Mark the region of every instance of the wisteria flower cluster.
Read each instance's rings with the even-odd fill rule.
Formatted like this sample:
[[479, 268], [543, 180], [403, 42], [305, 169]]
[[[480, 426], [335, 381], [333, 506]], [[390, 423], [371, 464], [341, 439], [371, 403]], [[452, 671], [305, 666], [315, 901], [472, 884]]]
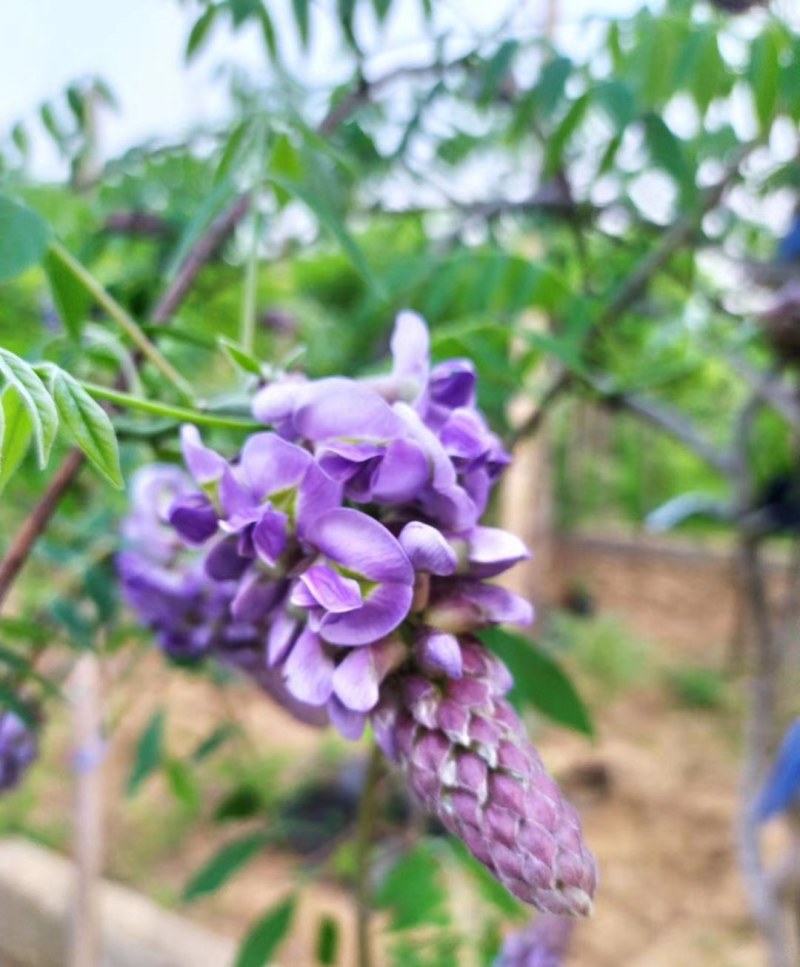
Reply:
[[30, 727], [15, 713], [9, 710], [0, 710], [0, 794], [15, 788], [38, 755], [38, 741], [35, 731]]
[[260, 388], [252, 401], [255, 418], [272, 429], [252, 435], [232, 462], [205, 445], [195, 427], [183, 427], [182, 444], [188, 475], [173, 467], [144, 468], [136, 480], [120, 570], [129, 602], [156, 632], [163, 647], [172, 657], [195, 658], [212, 654], [239, 665], [285, 706], [307, 721], [330, 721], [346, 738], [357, 739], [369, 721], [385, 754], [403, 767], [414, 792], [515, 895], [541, 909], [560, 914], [588, 914], [596, 880], [594, 860], [584, 844], [578, 818], [548, 775], [505, 695], [513, 684], [506, 668], [474, 635], [491, 624], [531, 622], [531, 605], [491, 580], [529, 555], [514, 535], [481, 523], [493, 486], [511, 459], [477, 407], [475, 367], [462, 358], [430, 366], [428, 329], [418, 315], [401, 313], [392, 340], [393, 367], [389, 375], [364, 382], [339, 377], [312, 381], [293, 375]]

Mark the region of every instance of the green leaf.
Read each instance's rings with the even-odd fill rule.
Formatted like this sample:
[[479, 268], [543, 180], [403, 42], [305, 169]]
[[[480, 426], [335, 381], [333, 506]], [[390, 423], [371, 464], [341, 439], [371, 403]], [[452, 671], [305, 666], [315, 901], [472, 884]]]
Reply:
[[201, 802], [200, 792], [192, 769], [189, 764], [179, 759], [171, 759], [165, 763], [165, 773], [173, 795], [186, 806], [193, 810], [197, 810]]
[[29, 268], [40, 263], [46, 252], [50, 237], [50, 229], [46, 222], [36, 213], [29, 208], [12, 200], [4, 195], [0, 194], [0, 283], [16, 277]]
[[482, 632], [480, 636], [489, 649], [501, 658], [511, 671], [515, 684], [509, 698], [518, 707], [533, 707], [559, 723], [591, 736], [595, 730], [586, 708], [568, 677], [556, 662], [528, 639], [501, 629], [493, 628]]
[[70, 335], [75, 339], [79, 338], [82, 325], [86, 321], [91, 303], [91, 298], [85, 287], [63, 263], [62, 261], [48, 252], [44, 260], [43, 267], [51, 288], [54, 302], [59, 315]]
[[47, 462], [58, 428], [58, 413], [55, 405], [41, 379], [30, 365], [6, 349], [0, 348], [0, 373], [5, 379], [7, 384], [15, 388], [31, 419], [39, 464], [43, 467]]
[[218, 890], [249, 862], [262, 853], [269, 840], [264, 832], [258, 832], [233, 841], [224, 846], [198, 871], [185, 888], [182, 897], [183, 902], [190, 902]]
[[95, 401], [78, 381], [61, 369], [55, 369], [52, 383], [52, 390], [59, 415], [73, 440], [85, 454], [96, 469], [117, 489], [124, 486], [120, 465], [118, 445], [113, 425], [105, 410]]
[[634, 119], [636, 115], [636, 103], [635, 94], [631, 87], [622, 81], [610, 79], [597, 85], [594, 90], [595, 101], [604, 111], [614, 125], [616, 134], [621, 133]]
[[442, 880], [442, 867], [436, 844], [424, 840], [407, 853], [390, 869], [376, 892], [375, 902], [380, 909], [389, 909], [392, 929], [398, 931], [426, 924], [446, 925], [450, 920], [446, 906], [447, 893]]
[[278, 60], [278, 46], [277, 37], [272, 19], [265, 7], [259, 7], [257, 16], [261, 27], [266, 47], [270, 55], [274, 60]]
[[135, 794], [146, 779], [162, 765], [164, 754], [163, 744], [165, 721], [165, 714], [163, 710], [159, 710], [152, 717], [140, 737], [137, 747], [134, 763], [127, 787], [127, 794], [130, 796]]
[[356, 0], [336, 0], [336, 7], [339, 21], [346, 39], [349, 45], [353, 50], [357, 50], [358, 46], [354, 31], [354, 20], [356, 5]]
[[590, 98], [588, 92], [578, 97], [571, 105], [550, 139], [547, 146], [545, 165], [545, 176], [551, 176], [562, 169], [566, 160], [564, 156], [568, 145], [586, 115], [590, 102]]
[[650, 114], [644, 119], [645, 133], [645, 140], [653, 165], [667, 172], [681, 185], [685, 185], [691, 177], [691, 173], [685, 157], [682, 143], [666, 124], [661, 117], [655, 114]]
[[292, 0], [292, 7], [295, 19], [303, 46], [308, 47], [310, 36], [310, 25], [309, 16], [310, 0]]
[[392, 0], [372, 0], [372, 6], [379, 24], [383, 24], [385, 21], [392, 7]]
[[527, 913], [529, 909], [518, 900], [488, 871], [486, 867], [473, 857], [463, 842], [452, 837], [448, 842], [455, 858], [476, 885], [483, 899], [492, 905], [506, 918], [519, 919]]
[[753, 42], [751, 48], [751, 58], [749, 66], [749, 79], [752, 89], [756, 114], [762, 136], [767, 134], [774, 119], [778, 99], [780, 79], [780, 49], [777, 34], [767, 27]]
[[259, 360], [238, 343], [221, 335], [218, 339], [218, 343], [225, 353], [238, 369], [248, 373], [260, 376], [262, 375], [262, 365]]
[[0, 644], [0, 663], [7, 666], [21, 683], [32, 681], [39, 685], [48, 696], [59, 700], [63, 698], [62, 692], [56, 684], [36, 671], [27, 657]]
[[222, 151], [214, 176], [214, 182], [215, 186], [226, 180], [243, 156], [245, 147], [249, 145], [251, 139], [252, 127], [251, 121], [247, 119], [234, 127]]
[[24, 404], [19, 393], [13, 387], [7, 387], [0, 398], [0, 481], [0, 494], [16, 471], [25, 455], [29, 444], [33, 429], [33, 421]]
[[317, 963], [325, 967], [333, 967], [338, 959], [340, 940], [338, 923], [331, 916], [323, 916], [320, 921], [318, 929], [316, 956]]
[[239, 729], [234, 725], [226, 723], [213, 730], [211, 734], [196, 747], [191, 756], [193, 762], [198, 763], [203, 761], [208, 758], [222, 746], [235, 736], [239, 734]]
[[190, 62], [204, 45], [208, 38], [210, 31], [221, 8], [213, 4], [208, 6], [193, 26], [188, 39], [185, 54], [185, 58], [186, 62]]
[[278, 946], [285, 937], [290, 929], [296, 906], [296, 898], [292, 895], [272, 909], [259, 920], [247, 935], [240, 949], [234, 967], [263, 967], [269, 962]]
[[10, 688], [0, 681], [0, 712], [7, 710], [11, 711], [16, 715], [29, 727], [33, 729], [37, 727], [37, 719], [31, 707], [25, 702], [21, 700], [15, 689]]
[[362, 250], [353, 237], [340, 217], [327, 199], [305, 185], [272, 173], [270, 180], [305, 205], [315, 217], [321, 226], [337, 240], [355, 267], [366, 281], [375, 289], [380, 289], [379, 283], [370, 267]]
[[491, 102], [498, 94], [505, 79], [511, 70], [519, 47], [519, 42], [515, 40], [505, 40], [485, 64], [483, 76], [481, 80], [481, 88], [478, 100], [485, 104]]
[[567, 81], [573, 68], [572, 60], [563, 56], [556, 56], [549, 60], [543, 68], [536, 86], [536, 98], [537, 106], [544, 116], [548, 118], [553, 114], [563, 98]]

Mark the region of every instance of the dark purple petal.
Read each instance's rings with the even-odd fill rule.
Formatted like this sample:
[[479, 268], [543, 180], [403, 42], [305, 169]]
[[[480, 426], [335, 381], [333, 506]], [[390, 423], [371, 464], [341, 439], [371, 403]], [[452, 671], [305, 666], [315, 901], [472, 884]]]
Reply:
[[332, 479], [343, 483], [352, 479], [363, 465], [372, 462], [376, 463], [382, 456], [385, 450], [383, 445], [370, 442], [354, 442], [333, 440], [325, 443], [317, 448], [316, 455], [319, 467]]
[[449, 456], [468, 464], [479, 459], [485, 455], [490, 444], [490, 433], [484, 422], [476, 410], [462, 408], [454, 411], [443, 427], [440, 434], [441, 442]]
[[380, 522], [358, 511], [347, 508], [338, 508], [318, 516], [307, 537], [327, 557], [351, 571], [373, 582], [397, 582], [411, 585], [414, 576], [412, 566], [398, 541]]
[[412, 521], [404, 527], [399, 536], [399, 541], [416, 571], [421, 571], [439, 575], [448, 575], [454, 573], [458, 563], [455, 551], [438, 529], [419, 521]]
[[[350, 612], [362, 606], [362, 595], [358, 582], [351, 578], [344, 577], [327, 565], [320, 564], [312, 566], [298, 578], [310, 594], [315, 604], [334, 614]], [[297, 598], [293, 598], [293, 603], [299, 603]]]
[[181, 427], [181, 445], [185, 463], [195, 480], [202, 486], [215, 483], [220, 479], [227, 465], [225, 459], [215, 451], [202, 444], [198, 428], [192, 425], [186, 424]]
[[198, 545], [202, 544], [216, 533], [218, 525], [217, 515], [213, 505], [206, 495], [199, 493], [180, 495], [173, 503], [169, 512], [169, 521], [184, 540], [191, 544]]
[[239, 554], [237, 537], [230, 537], [221, 540], [211, 548], [205, 560], [205, 568], [207, 575], [217, 581], [238, 580], [250, 565], [250, 561]]
[[243, 578], [231, 603], [231, 614], [236, 621], [247, 622], [253, 622], [263, 620], [275, 606], [281, 598], [285, 590], [285, 583], [273, 580], [257, 572], [252, 572]]
[[287, 688], [297, 699], [310, 705], [324, 705], [331, 696], [334, 665], [332, 660], [325, 652], [320, 638], [310, 630], [304, 630], [295, 643], [284, 664], [284, 671]]
[[431, 400], [435, 403], [450, 409], [473, 405], [476, 380], [475, 370], [471, 361], [466, 359], [452, 359], [444, 362], [434, 367], [430, 375], [428, 390]]
[[286, 547], [288, 532], [288, 518], [286, 514], [271, 509], [266, 511], [261, 519], [253, 529], [252, 537], [255, 550], [259, 557], [273, 568]]

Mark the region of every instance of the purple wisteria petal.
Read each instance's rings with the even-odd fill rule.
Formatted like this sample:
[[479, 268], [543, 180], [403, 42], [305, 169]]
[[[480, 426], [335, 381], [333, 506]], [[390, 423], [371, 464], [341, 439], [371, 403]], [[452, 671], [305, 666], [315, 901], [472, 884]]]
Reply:
[[340, 439], [387, 442], [401, 435], [403, 431], [403, 425], [387, 402], [374, 390], [363, 384], [341, 378], [331, 378], [308, 384], [294, 412], [294, 425], [299, 436], [310, 441], [322, 441]]
[[525, 599], [511, 591], [498, 585], [479, 583], [472, 583], [463, 586], [463, 592], [465, 597], [479, 608], [487, 624], [502, 624], [506, 623], [527, 625], [533, 623], [534, 613], [533, 606]]
[[300, 576], [300, 581], [309, 592], [315, 604], [334, 614], [347, 613], [361, 607], [363, 602], [361, 590], [357, 581], [351, 578], [341, 576], [337, 571], [326, 565], [321, 564], [313, 566]]
[[307, 380], [295, 377], [281, 380], [266, 386], [257, 393], [253, 401], [252, 411], [255, 419], [262, 423], [274, 426], [283, 435], [294, 435], [293, 418], [294, 410], [307, 384]]
[[232, 617], [237, 621], [246, 622], [254, 622], [265, 618], [285, 592], [285, 582], [276, 581], [255, 571], [247, 574], [240, 583], [237, 591], [231, 602], [230, 608]]
[[327, 710], [331, 723], [344, 738], [353, 741], [360, 739], [363, 733], [368, 717], [365, 713], [357, 712], [346, 707], [334, 694], [328, 702]]
[[456, 552], [439, 530], [432, 526], [420, 521], [412, 521], [404, 527], [399, 536], [399, 541], [415, 570], [442, 576], [454, 573], [458, 563]]
[[[430, 339], [427, 327], [423, 319], [414, 312], [404, 311], [398, 314], [390, 345], [393, 362], [393, 375], [404, 382], [408, 381], [412, 393], [411, 400], [421, 391], [427, 381], [429, 366]], [[407, 393], [401, 393], [405, 398], [409, 398]]]
[[169, 521], [181, 537], [190, 544], [201, 545], [217, 532], [218, 526], [218, 520], [216, 510], [207, 496], [201, 493], [194, 493], [180, 496], [173, 502], [169, 512]]
[[251, 494], [255, 500], [260, 501], [273, 494], [298, 487], [313, 459], [307, 451], [285, 440], [274, 433], [260, 433], [250, 437], [243, 447], [240, 461], [236, 469], [241, 483]]
[[253, 529], [252, 537], [254, 549], [260, 558], [268, 565], [275, 566], [286, 547], [288, 538], [288, 518], [286, 514], [269, 509], [265, 513]]
[[411, 440], [398, 439], [390, 443], [386, 449], [382, 459], [376, 468], [371, 483], [369, 499], [389, 505], [393, 505], [410, 502], [416, 499], [431, 477], [431, 468], [428, 458], [419, 444]]
[[431, 629], [425, 629], [418, 637], [415, 646], [415, 655], [420, 666], [426, 673], [436, 676], [441, 674], [453, 679], [461, 678], [463, 671], [463, 662], [461, 649], [458, 639], [453, 635], [436, 631]]
[[324, 651], [323, 644], [318, 635], [309, 630], [304, 630], [292, 647], [284, 666], [284, 671], [287, 688], [297, 699], [310, 705], [324, 705], [331, 696], [333, 687], [334, 662]]
[[371, 582], [394, 582], [411, 585], [413, 581], [413, 568], [397, 539], [377, 520], [353, 509], [340, 507], [317, 517], [310, 537], [320, 552], [333, 561]]
[[412, 586], [398, 583], [384, 583], [369, 591], [361, 608], [345, 614], [325, 614], [320, 623], [320, 633], [324, 639], [332, 644], [355, 647], [371, 643], [384, 637], [399, 626], [410, 610], [412, 595]]
[[474, 405], [476, 374], [472, 362], [466, 359], [453, 359], [442, 363], [433, 368], [428, 385], [428, 390], [431, 401], [442, 406], [452, 409]]
[[482, 458], [487, 452], [490, 442], [488, 429], [477, 411], [466, 408], [461, 408], [453, 411], [446, 423], [441, 429], [441, 442], [449, 456], [458, 461], [467, 465]]
[[238, 580], [250, 566], [250, 561], [239, 554], [237, 537], [228, 537], [216, 543], [209, 552], [205, 559], [205, 570], [209, 577], [217, 581]]
[[287, 614], [284, 610], [280, 608], [274, 616], [270, 626], [267, 641], [267, 662], [270, 667], [278, 665], [285, 659], [300, 633], [301, 625], [296, 619]]
[[490, 577], [501, 573], [517, 563], [530, 557], [530, 552], [523, 542], [515, 535], [500, 528], [477, 526], [468, 534], [470, 573], [480, 577]]
[[333, 689], [335, 694], [346, 708], [359, 712], [368, 712], [377, 704], [379, 696], [379, 688], [386, 675], [401, 663], [405, 656], [405, 647], [401, 641], [389, 639], [375, 645], [354, 649], [338, 664], [333, 676]]
[[194, 425], [186, 424], [181, 427], [181, 446], [184, 460], [192, 476], [201, 487], [217, 483], [220, 479], [227, 466], [225, 459], [215, 451], [202, 443], [198, 429]]
[[342, 486], [321, 470], [317, 464], [312, 462], [309, 466], [297, 492], [295, 522], [298, 534], [302, 537], [320, 514], [339, 507], [342, 500]]

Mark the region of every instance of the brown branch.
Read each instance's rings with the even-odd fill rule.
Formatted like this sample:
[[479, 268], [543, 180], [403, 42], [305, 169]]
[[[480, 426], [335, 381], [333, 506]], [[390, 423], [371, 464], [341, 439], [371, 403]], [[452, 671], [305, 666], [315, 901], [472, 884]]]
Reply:
[[0, 563], [0, 605], [1, 607], [14, 581], [24, 565], [36, 541], [46, 528], [54, 514], [62, 498], [68, 491], [77, 477], [84, 462], [83, 454], [77, 450], [73, 450], [65, 458], [46, 490], [14, 537], [5, 555]]
[[164, 324], [171, 318], [188, 293], [197, 276], [206, 263], [212, 259], [245, 216], [250, 207], [251, 199], [249, 194], [243, 194], [226, 211], [219, 216], [193, 247], [174, 279], [157, 303], [151, 315], [151, 321], [156, 324]]

